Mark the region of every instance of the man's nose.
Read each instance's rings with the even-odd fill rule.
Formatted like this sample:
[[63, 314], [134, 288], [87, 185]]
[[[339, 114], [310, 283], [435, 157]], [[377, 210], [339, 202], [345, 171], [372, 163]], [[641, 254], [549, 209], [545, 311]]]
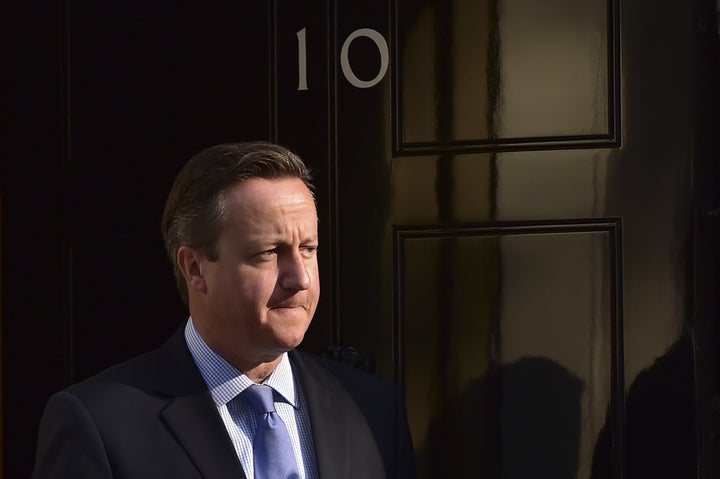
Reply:
[[281, 285], [284, 289], [295, 290], [304, 290], [309, 288], [311, 283], [311, 278], [306, 261], [298, 252], [287, 257], [283, 262], [281, 274]]

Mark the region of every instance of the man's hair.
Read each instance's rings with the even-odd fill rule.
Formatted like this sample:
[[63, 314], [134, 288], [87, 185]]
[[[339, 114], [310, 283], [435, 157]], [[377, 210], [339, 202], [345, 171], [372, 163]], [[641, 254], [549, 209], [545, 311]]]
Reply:
[[235, 184], [253, 178], [273, 179], [286, 178], [300, 178], [312, 193], [313, 189], [309, 170], [297, 155], [283, 147], [266, 142], [222, 143], [209, 148], [193, 156], [181, 170], [175, 180], [167, 199], [161, 223], [161, 229], [167, 253], [172, 263], [177, 286], [183, 301], [188, 304], [187, 286], [177, 261], [177, 252], [181, 246], [188, 246], [201, 252], [211, 261], [218, 260], [217, 241], [223, 229], [227, 214], [227, 190]]

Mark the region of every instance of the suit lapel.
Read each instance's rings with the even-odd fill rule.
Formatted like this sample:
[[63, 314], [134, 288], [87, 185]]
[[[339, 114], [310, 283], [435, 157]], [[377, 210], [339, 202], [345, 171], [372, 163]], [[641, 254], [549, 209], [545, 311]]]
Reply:
[[158, 369], [164, 374], [157, 381], [159, 392], [170, 397], [167, 406], [160, 412], [166, 424], [194, 462], [205, 479], [217, 479], [231, 477], [246, 478], [223, 422], [218, 413], [215, 405], [184, 341], [184, 335], [181, 328], [158, 352], [166, 364]]
[[245, 478], [242, 468], [222, 422], [211, 399], [205, 394], [200, 393], [193, 395], [175, 398], [162, 413], [168, 425], [206, 479], [232, 477]]
[[346, 400], [344, 391], [340, 389], [333, 377], [320, 368], [303, 358], [302, 353], [291, 351], [290, 356], [293, 366], [293, 373], [297, 376], [309, 413], [319, 473], [320, 477], [336, 478], [347, 477], [349, 473], [347, 469], [350, 462], [347, 457], [351, 446], [350, 426], [347, 422], [345, 410]]

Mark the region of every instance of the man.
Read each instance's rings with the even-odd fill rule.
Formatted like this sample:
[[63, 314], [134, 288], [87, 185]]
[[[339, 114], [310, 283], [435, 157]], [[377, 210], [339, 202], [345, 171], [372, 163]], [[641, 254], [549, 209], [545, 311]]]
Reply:
[[[261, 142], [218, 145], [193, 156], [175, 179], [163, 216], [162, 231], [180, 291], [189, 308], [190, 319], [162, 348], [117, 366], [51, 397], [41, 421], [34, 478], [267, 478], [269, 471], [282, 462], [289, 469], [276, 477], [302, 478], [414, 478], [413, 453], [403, 403], [392, 383], [332, 361], [296, 351], [315, 312], [319, 295], [317, 215], [308, 170], [296, 155], [279, 146]], [[249, 391], [269, 391], [269, 410], [256, 411]], [[285, 455], [274, 449], [275, 439], [283, 444]]]

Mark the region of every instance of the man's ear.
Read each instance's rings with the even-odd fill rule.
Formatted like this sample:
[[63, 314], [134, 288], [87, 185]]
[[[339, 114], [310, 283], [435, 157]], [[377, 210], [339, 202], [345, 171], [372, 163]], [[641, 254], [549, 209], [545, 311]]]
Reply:
[[177, 263], [184, 277], [189, 290], [191, 289], [203, 293], [207, 292], [207, 286], [204, 278], [202, 274], [201, 263], [205, 258], [202, 253], [193, 249], [188, 246], [182, 246], [178, 249], [177, 256]]

